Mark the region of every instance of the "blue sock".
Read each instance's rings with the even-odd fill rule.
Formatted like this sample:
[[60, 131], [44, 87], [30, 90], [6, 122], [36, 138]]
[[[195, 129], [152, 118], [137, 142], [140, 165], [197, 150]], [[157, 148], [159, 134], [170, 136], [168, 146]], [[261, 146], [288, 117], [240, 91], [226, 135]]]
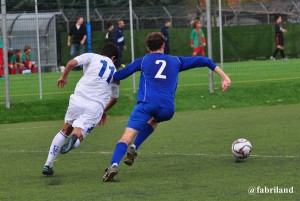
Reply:
[[117, 144], [113, 154], [111, 162], [111, 165], [115, 163], [119, 164], [125, 154], [127, 150], [128, 145], [127, 144], [123, 142], [121, 142], [117, 143]]
[[154, 129], [151, 125], [147, 123], [143, 130], [140, 131], [135, 139], [134, 144], [136, 147], [135, 149], [137, 150], [142, 143], [147, 139], [154, 130]]

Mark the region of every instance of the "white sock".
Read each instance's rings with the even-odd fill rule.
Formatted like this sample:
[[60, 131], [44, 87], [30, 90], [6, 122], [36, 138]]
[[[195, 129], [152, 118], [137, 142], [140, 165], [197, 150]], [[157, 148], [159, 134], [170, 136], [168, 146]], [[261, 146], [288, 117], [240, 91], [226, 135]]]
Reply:
[[118, 164], [116, 163], [114, 163], [110, 166], [118, 166]]
[[78, 138], [73, 146], [74, 149], [79, 147], [80, 143], [80, 140]]
[[135, 148], [133, 149], [136, 150], [136, 145], [132, 144], [131, 147]]
[[53, 167], [54, 160], [56, 159], [61, 149], [61, 148], [68, 136], [67, 136], [61, 131], [56, 134], [56, 135], [53, 139], [52, 143], [50, 147], [47, 160], [45, 164], [51, 167]]

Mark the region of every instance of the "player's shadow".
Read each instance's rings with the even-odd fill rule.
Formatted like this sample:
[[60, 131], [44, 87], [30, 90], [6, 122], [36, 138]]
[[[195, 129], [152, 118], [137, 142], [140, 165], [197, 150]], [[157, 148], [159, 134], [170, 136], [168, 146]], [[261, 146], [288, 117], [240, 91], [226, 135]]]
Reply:
[[246, 160], [240, 159], [236, 159], [235, 162], [236, 163], [244, 163], [248, 161]]
[[46, 186], [51, 186], [60, 185], [62, 184], [61, 180], [59, 176], [43, 176], [45, 179], [46, 180], [45, 183]]

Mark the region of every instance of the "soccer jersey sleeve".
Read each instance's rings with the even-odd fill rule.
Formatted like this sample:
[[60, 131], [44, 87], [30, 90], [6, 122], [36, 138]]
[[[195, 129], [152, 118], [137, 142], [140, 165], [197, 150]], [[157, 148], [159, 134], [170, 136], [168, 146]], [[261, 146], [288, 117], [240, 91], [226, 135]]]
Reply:
[[192, 57], [178, 57], [181, 63], [180, 70], [180, 71], [184, 71], [192, 68], [201, 67], [209, 67], [213, 72], [217, 65], [210, 59], [206, 57], [199, 56], [196, 56]]
[[74, 61], [75, 59], [78, 63], [78, 66], [82, 65], [86, 65], [90, 63], [91, 59], [92, 58], [94, 54], [92, 53], [87, 53], [80, 55], [74, 58]]
[[141, 65], [143, 60], [143, 56], [142, 58], [137, 59], [130, 64], [128, 65], [124, 68], [118, 71], [114, 74], [113, 79], [116, 81], [122, 80], [133, 74], [134, 72], [142, 70], [141, 69]]

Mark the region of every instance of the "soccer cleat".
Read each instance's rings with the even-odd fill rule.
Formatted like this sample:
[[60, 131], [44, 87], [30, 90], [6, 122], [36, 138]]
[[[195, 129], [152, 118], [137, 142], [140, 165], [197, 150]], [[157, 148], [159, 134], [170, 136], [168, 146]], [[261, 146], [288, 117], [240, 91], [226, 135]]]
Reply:
[[42, 173], [44, 175], [50, 176], [54, 174], [53, 168], [47, 165], [46, 164], [43, 168]]
[[127, 151], [127, 155], [124, 161], [125, 164], [129, 166], [131, 166], [134, 162], [135, 158], [137, 157], [137, 153], [135, 149], [133, 148], [135, 147], [128, 147]]
[[105, 173], [103, 177], [103, 182], [111, 182], [115, 180], [113, 180], [114, 176], [116, 176], [118, 173], [118, 167], [119, 166], [115, 165], [110, 167], [106, 169], [105, 168]]
[[65, 154], [72, 150], [73, 147], [78, 138], [77, 135], [73, 134], [72, 136], [68, 138], [66, 142], [62, 147], [60, 151], [61, 154]]

